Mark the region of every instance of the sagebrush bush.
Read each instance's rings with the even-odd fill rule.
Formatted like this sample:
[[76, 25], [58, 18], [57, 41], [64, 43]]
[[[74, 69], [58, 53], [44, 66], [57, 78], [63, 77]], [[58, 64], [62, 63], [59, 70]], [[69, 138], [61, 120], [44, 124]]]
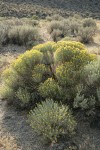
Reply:
[[31, 26], [23, 25], [25, 26], [15, 26], [10, 29], [8, 35], [8, 39], [9, 43], [21, 45], [35, 45], [37, 44], [35, 43], [39, 41], [39, 37], [38, 30], [35, 28]]
[[21, 105], [22, 107], [30, 105], [42, 100], [42, 99], [49, 98], [54, 99], [58, 101], [63, 100], [61, 101], [65, 103], [69, 102], [67, 100], [71, 100], [70, 102], [73, 103], [73, 100], [77, 91], [76, 86], [82, 81], [83, 77], [82, 71], [87, 64], [95, 59], [96, 59], [95, 55], [91, 54], [88, 53], [83, 44], [82, 44], [78, 42], [67, 41], [69, 42], [63, 41], [61, 41], [57, 43], [52, 42], [48, 42], [44, 44], [41, 44], [32, 48], [32, 50], [29, 50], [22, 54], [11, 64], [9, 68], [4, 71], [2, 75], [4, 87], [12, 90], [8, 90], [9, 94], [9, 95], [13, 95], [13, 100], [5, 93], [6, 94], [2, 96], [8, 100], [12, 100], [13, 103]]
[[63, 105], [59, 105], [56, 101], [55, 103], [52, 99], [47, 99], [47, 100], [43, 102], [40, 104], [38, 104], [36, 108], [30, 112], [29, 117], [29, 121], [31, 125], [31, 126], [34, 130], [35, 131], [42, 135], [43, 135], [44, 138], [48, 139], [52, 142], [57, 142], [57, 139], [61, 136], [65, 135], [69, 136], [73, 134], [76, 127], [76, 122], [71, 113], [68, 107]]
[[72, 16], [74, 17], [69, 17], [66, 19], [62, 18], [64, 19], [60, 20], [53, 19], [50, 24], [48, 30], [52, 37], [55, 42], [56, 42], [67, 36], [72, 37], [80, 38], [79, 39], [80, 41], [84, 43], [88, 43], [92, 41], [93, 40], [93, 36], [95, 35], [97, 28], [95, 20], [91, 19], [93, 18], [88, 18], [84, 19], [76, 16], [77, 17]]
[[57, 14], [56, 14], [52, 16], [48, 16], [45, 18], [49, 21], [55, 20], [60, 21], [64, 19], [61, 15]]
[[92, 27], [96, 28], [97, 27], [96, 24], [95, 20], [91, 18], [87, 18], [83, 20], [83, 27]]
[[29, 19], [25, 18], [19, 19], [11, 18], [13, 19], [8, 19], [8, 20], [6, 19], [2, 21], [0, 21], [0, 44], [4, 44], [3, 45], [7, 44], [11, 44], [26, 45], [32, 45], [32, 46], [37, 44], [39, 42], [40, 38], [40, 36], [36, 27], [35, 26], [39, 23], [34, 20]]
[[58, 30], [63, 30], [63, 26], [62, 22], [58, 21], [52, 21], [49, 26], [48, 30], [50, 34], [55, 30], [60, 29]]
[[8, 37], [9, 26], [2, 23], [1, 25], [0, 23], [0, 45], [5, 44], [6, 44]]
[[93, 41], [93, 36], [94, 36], [96, 31], [94, 27], [81, 27], [78, 33], [79, 37], [79, 41], [83, 43], [88, 43]]

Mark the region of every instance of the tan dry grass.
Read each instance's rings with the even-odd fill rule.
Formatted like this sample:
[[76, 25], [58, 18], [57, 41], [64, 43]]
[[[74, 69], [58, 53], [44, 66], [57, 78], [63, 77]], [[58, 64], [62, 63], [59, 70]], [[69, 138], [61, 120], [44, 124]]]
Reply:
[[21, 150], [16, 143], [16, 142], [12, 136], [11, 135], [3, 136], [1, 134], [0, 139], [0, 150]]

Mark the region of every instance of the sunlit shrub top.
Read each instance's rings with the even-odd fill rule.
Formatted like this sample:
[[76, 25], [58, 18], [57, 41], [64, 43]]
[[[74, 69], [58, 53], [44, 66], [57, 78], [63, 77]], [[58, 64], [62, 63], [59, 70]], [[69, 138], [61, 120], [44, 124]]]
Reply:
[[[96, 56], [88, 53], [83, 44], [82, 44], [78, 42], [62, 41], [57, 43], [51, 42], [49, 42], [36, 46], [22, 54], [12, 63], [10, 67], [3, 72], [3, 79], [4, 87], [8, 87], [4, 89], [3, 95], [5, 94], [4, 93], [10, 97], [13, 95], [15, 101], [16, 100], [20, 99], [23, 103], [23, 98], [24, 96], [27, 102], [28, 102], [36, 100], [35, 102], [39, 99], [46, 98], [50, 98], [58, 100], [63, 99], [61, 98], [62, 96], [65, 101], [66, 97], [72, 97], [72, 92], [71, 94], [67, 91], [66, 96], [63, 94], [66, 90], [66, 86], [68, 91], [75, 91], [75, 88], [77, 84], [79, 84], [81, 76], [81, 71], [84, 66], [96, 58]], [[70, 96], [67, 96], [68, 94], [69, 93]], [[27, 89], [27, 93], [26, 95], [26, 91]]]
[[54, 52], [55, 51], [55, 47], [53, 47], [57, 44], [54, 42], [48, 42], [44, 44], [40, 44], [32, 48], [38, 50], [44, 53], [49, 52], [47, 51], [51, 52]]
[[55, 54], [55, 56], [54, 54], [55, 60], [57, 63], [62, 62], [60, 63], [69, 62], [73, 62], [75, 66], [76, 65], [80, 66], [82, 65], [86, 65], [84, 64], [92, 60], [92, 58], [93, 60], [95, 56], [94, 55], [90, 55], [85, 48], [84, 45], [78, 42], [72, 42], [60, 41], [62, 42], [58, 42], [56, 46], [57, 51], [56, 49]]

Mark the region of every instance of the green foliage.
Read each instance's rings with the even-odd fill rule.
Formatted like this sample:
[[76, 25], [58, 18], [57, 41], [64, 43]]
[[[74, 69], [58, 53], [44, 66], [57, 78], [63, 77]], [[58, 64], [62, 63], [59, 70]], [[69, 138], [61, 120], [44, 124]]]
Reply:
[[67, 106], [61, 105], [60, 105], [52, 100], [53, 99], [47, 99], [46, 101], [42, 102], [43, 103], [37, 105], [37, 106], [34, 110], [30, 112], [29, 116], [29, 120], [32, 128], [37, 132], [47, 139], [48, 139], [53, 142], [56, 141], [59, 136], [65, 135], [69, 136], [73, 134], [76, 126], [76, 122]]
[[98, 88], [97, 91], [97, 96], [99, 103], [100, 106], [100, 88]]
[[45, 65], [41, 64], [39, 64], [35, 66], [32, 74], [32, 79], [34, 83], [41, 83], [43, 79], [44, 78], [46, 78], [44, 76], [47, 70]]
[[76, 98], [74, 100], [74, 104], [73, 104], [75, 108], [79, 107], [83, 109], [89, 109], [96, 108], [96, 106], [100, 106], [100, 93], [99, 95], [100, 91], [99, 93], [100, 83], [100, 60], [99, 58], [96, 60], [91, 62], [83, 68], [82, 72], [80, 73], [82, 74], [81, 79], [82, 87], [80, 86], [78, 86], [78, 91], [76, 95]]
[[91, 62], [87, 65], [84, 67], [83, 74], [83, 78], [84, 78], [87, 85], [90, 86], [96, 86], [94, 87], [98, 86], [96, 87], [100, 86], [100, 59], [99, 58], [95, 61]]
[[5, 100], [5, 98], [8, 102], [9, 103], [13, 101], [14, 97], [14, 90], [10, 87], [6, 85], [7, 86], [4, 85], [0, 87], [0, 98]]
[[[13, 95], [14, 99], [12, 102], [16, 104], [16, 102], [23, 107], [23, 106], [35, 104], [36, 102], [40, 101], [44, 98], [49, 98], [64, 102], [68, 104], [72, 104], [74, 99], [76, 95], [77, 89], [76, 90], [77, 85], [81, 83], [82, 79], [84, 78], [82, 72], [84, 69], [85, 71], [84, 66], [90, 62], [91, 61], [95, 59], [95, 55], [91, 54], [88, 53], [83, 44], [82, 44], [78, 42], [70, 42], [63, 41], [56, 43], [52, 42], [48, 42], [44, 44], [41, 44], [32, 48], [33, 49], [29, 51], [29, 50], [22, 54], [12, 63], [10, 67], [3, 72], [2, 76], [5, 89], [12, 89], [11, 94]], [[2, 96], [7, 98], [5, 99], [10, 99], [10, 96], [7, 97], [7, 94], [6, 94]], [[69, 102], [67, 101], [70, 100]]]
[[39, 91], [40, 95], [44, 98], [48, 98], [55, 99], [56, 98], [58, 100], [62, 98], [62, 89], [54, 79], [50, 78], [48, 78], [45, 82], [40, 84], [39, 89]]
[[82, 94], [82, 92], [83, 91], [79, 90], [78, 91], [75, 98], [74, 99], [73, 107], [75, 108], [88, 109], [95, 107], [96, 101], [95, 97], [93, 96], [91, 96], [87, 98], [86, 99], [84, 94]]
[[16, 95], [19, 101], [20, 101], [20, 105], [24, 106], [24, 105], [29, 103], [31, 98], [31, 96], [27, 89], [25, 88], [26, 89], [22, 88], [19, 88], [17, 92], [16, 91]]
[[[41, 63], [43, 58], [43, 54], [40, 52], [36, 50], [30, 50], [32, 51], [28, 51], [18, 57], [19, 58], [12, 63], [10, 68], [5, 70], [2, 75], [4, 83], [4, 91], [2, 91], [2, 97], [10, 100], [11, 102], [11, 96], [9, 96], [11, 92], [11, 95], [13, 95], [14, 99], [12, 102], [14, 103], [15, 102], [16, 104], [16, 99], [20, 100], [19, 101], [19, 105], [24, 106], [24, 103], [26, 106], [26, 103], [30, 103], [30, 102], [32, 98], [34, 102], [34, 99], [32, 95], [36, 98], [37, 95], [36, 94], [34, 95], [34, 91], [34, 89], [36, 93], [36, 89], [38, 83], [41, 82], [43, 76], [46, 70], [46, 68], [43, 64], [39, 64]], [[40, 75], [41, 79], [40, 81], [40, 78], [39, 80], [37, 75]], [[6, 94], [10, 93], [9, 94], [9, 95]], [[16, 92], [17, 90], [17, 94]]]
[[25, 75], [27, 78], [27, 74], [28, 76], [32, 71], [35, 65], [36, 65], [42, 62], [43, 56], [44, 55], [40, 52], [36, 50], [31, 50], [33, 51], [27, 51], [23, 54], [19, 56], [19, 58], [12, 63], [12, 67], [20, 74]]
[[73, 42], [67, 41], [69, 42], [61, 41], [63, 42], [58, 42], [57, 47], [58, 49], [56, 51], [54, 56], [55, 56], [56, 63], [57, 62], [62, 62], [60, 63], [68, 62], [72, 63], [75, 67], [75, 68], [83, 66], [88, 63], [88, 62], [92, 60], [92, 55], [89, 54], [85, 48], [84, 45], [78, 42]]

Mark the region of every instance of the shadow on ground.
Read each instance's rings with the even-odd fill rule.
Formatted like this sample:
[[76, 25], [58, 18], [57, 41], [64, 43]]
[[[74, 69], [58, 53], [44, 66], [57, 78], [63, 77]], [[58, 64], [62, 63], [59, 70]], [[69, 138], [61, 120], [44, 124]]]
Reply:
[[21, 150], [46, 150], [45, 147], [44, 147], [42, 142], [43, 142], [39, 136], [35, 133], [33, 131], [27, 122], [27, 117], [26, 113], [22, 112], [20, 112], [16, 111], [13, 107], [8, 107], [5, 102], [0, 102], [0, 134], [2, 134], [7, 135], [5, 134], [10, 133], [11, 136], [15, 137], [16, 141], [17, 141], [17, 145], [21, 147]]

